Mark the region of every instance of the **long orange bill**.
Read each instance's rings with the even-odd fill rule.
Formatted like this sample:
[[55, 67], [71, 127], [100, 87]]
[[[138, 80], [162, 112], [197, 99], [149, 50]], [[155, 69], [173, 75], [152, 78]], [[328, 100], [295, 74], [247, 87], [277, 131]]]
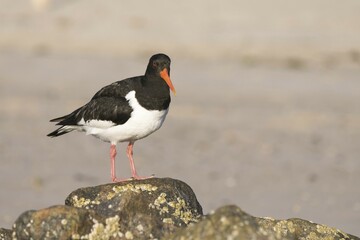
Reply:
[[176, 95], [176, 91], [174, 87], [168, 74], [168, 72], [166, 68], [164, 68], [160, 73], [161, 78], [165, 81], [171, 90], [174, 94], [175, 95]]

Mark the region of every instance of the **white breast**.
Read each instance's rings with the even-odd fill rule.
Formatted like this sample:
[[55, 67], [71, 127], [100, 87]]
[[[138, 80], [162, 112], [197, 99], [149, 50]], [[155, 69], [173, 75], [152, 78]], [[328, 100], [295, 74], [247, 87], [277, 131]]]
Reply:
[[87, 134], [93, 135], [105, 141], [115, 144], [118, 142], [129, 141], [135, 141], [139, 139], [143, 138], [147, 136], [160, 128], [165, 119], [169, 109], [159, 111], [157, 110], [148, 110], [142, 107], [139, 103], [135, 97], [135, 91], [130, 91], [125, 97], [129, 102], [130, 106], [134, 109], [129, 120], [125, 124], [113, 126], [108, 122], [104, 121], [98, 121], [97, 125], [93, 122], [89, 125], [83, 127]]

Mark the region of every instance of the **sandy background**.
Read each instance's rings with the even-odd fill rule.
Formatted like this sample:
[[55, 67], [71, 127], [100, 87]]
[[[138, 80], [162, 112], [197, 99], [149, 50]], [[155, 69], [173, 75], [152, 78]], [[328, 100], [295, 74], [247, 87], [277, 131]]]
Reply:
[[[49, 119], [68, 113], [89, 100], [98, 89], [107, 84], [131, 76], [143, 74], [149, 57], [154, 53], [165, 52], [172, 58], [171, 76], [178, 94], [173, 99], [167, 120], [159, 131], [135, 144], [134, 156], [140, 174], [176, 178], [187, 182], [194, 190], [206, 213], [224, 204], [235, 204], [254, 216], [271, 216], [277, 218], [299, 217], [336, 227], [355, 235], [360, 235], [360, 1], [309, 0], [301, 1], [275, 0], [259, 2], [237, 1], [180, 1], [172, 2], [161, 0], [139, 2], [135, 1], [46, 0], [22, 1], [0, 0], [0, 172], [0, 226], [9, 228], [19, 214], [28, 209], [37, 209], [63, 203], [67, 195], [76, 188], [106, 183], [110, 181], [109, 144], [79, 133], [72, 133], [56, 139], [47, 138], [46, 134], [54, 129]], [[119, 145], [117, 167], [120, 176], [130, 176], [125, 143]]]

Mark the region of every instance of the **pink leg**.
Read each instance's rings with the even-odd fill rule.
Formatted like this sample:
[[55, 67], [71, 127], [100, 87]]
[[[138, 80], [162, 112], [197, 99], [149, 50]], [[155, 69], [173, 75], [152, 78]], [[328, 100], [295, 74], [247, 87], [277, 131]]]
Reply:
[[134, 143], [133, 142], [129, 142], [127, 149], [127, 155], [129, 159], [130, 163], [131, 173], [132, 171], [132, 176], [133, 178], [138, 180], [143, 179], [147, 179], [152, 177], [153, 176], [149, 177], [141, 177], [137, 174], [133, 158], [133, 147]]
[[117, 153], [116, 149], [116, 145], [115, 144], [111, 144], [110, 150], [111, 166], [111, 178], [113, 182], [118, 182], [125, 181], [125, 179], [117, 179], [116, 177], [115, 162], [115, 158]]

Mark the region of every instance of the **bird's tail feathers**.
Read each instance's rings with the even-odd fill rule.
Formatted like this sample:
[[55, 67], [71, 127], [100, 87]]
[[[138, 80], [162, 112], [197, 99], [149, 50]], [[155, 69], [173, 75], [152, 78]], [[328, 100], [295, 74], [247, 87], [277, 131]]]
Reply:
[[61, 127], [52, 132], [47, 135], [49, 137], [57, 137], [70, 132], [76, 129], [72, 126], [68, 126], [64, 125], [66, 126], [61, 126]]
[[66, 115], [61, 117], [55, 118], [50, 120], [50, 122], [60, 122], [68, 117], [68, 115]]

